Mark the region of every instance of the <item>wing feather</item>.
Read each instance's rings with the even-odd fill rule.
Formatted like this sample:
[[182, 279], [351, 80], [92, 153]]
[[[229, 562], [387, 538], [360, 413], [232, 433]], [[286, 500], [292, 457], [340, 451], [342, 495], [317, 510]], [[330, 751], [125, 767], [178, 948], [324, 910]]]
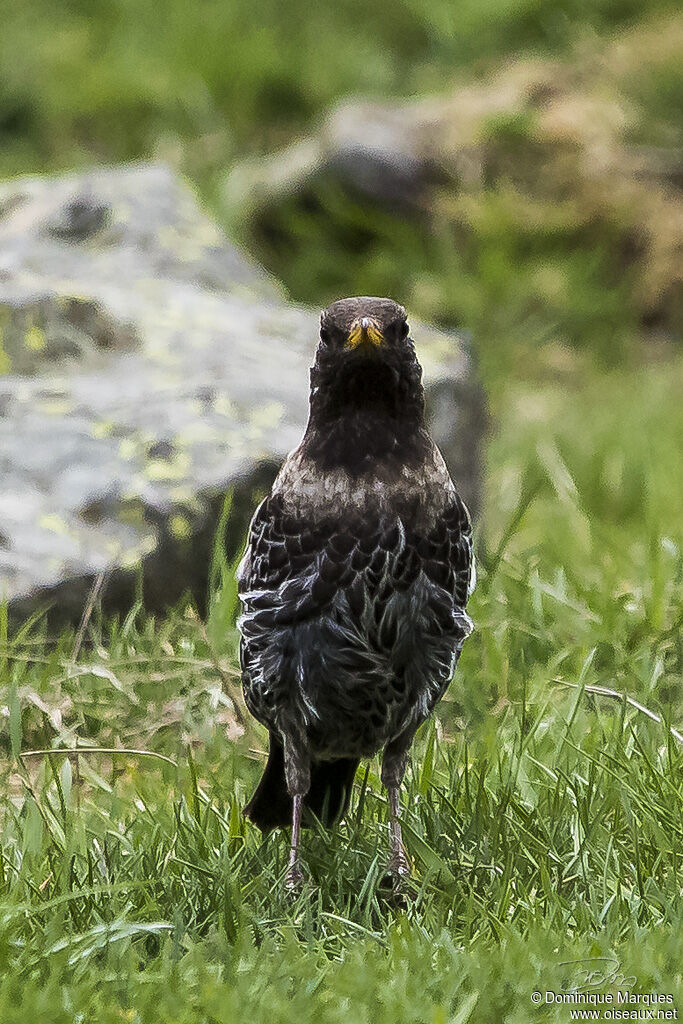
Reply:
[[[466, 508], [457, 495], [441, 517], [427, 531], [414, 522], [407, 526], [399, 516], [389, 521], [352, 512], [342, 521], [330, 517], [313, 524], [285, 509], [281, 496], [266, 497], [256, 510], [252, 521], [247, 547], [238, 571], [238, 588], [244, 611], [239, 623], [244, 637], [250, 637], [276, 626], [292, 625], [326, 612], [343, 597], [342, 604], [356, 619], [371, 605], [375, 623], [379, 627], [392, 593], [408, 591], [423, 573], [425, 599], [441, 632], [466, 636], [472, 628], [464, 609], [474, 580], [471, 523]], [[386, 622], [382, 632], [388, 642], [393, 637], [395, 628]]]

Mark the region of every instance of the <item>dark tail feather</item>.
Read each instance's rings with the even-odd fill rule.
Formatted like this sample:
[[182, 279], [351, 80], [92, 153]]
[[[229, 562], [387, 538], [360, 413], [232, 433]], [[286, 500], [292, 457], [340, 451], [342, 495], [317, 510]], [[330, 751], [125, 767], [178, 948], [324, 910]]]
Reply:
[[244, 809], [244, 814], [248, 817], [264, 832], [268, 832], [277, 827], [291, 823], [292, 809], [292, 801], [287, 791], [284, 770], [284, 758], [283, 747], [277, 738], [271, 732], [270, 736], [268, 760], [259, 784], [251, 799]]
[[[271, 732], [268, 760], [260, 783], [243, 812], [265, 833], [277, 827], [291, 825], [292, 801], [286, 788], [283, 747], [278, 738]], [[359, 759], [344, 758], [333, 761], [315, 762], [311, 765], [311, 785], [303, 805], [328, 827], [344, 815], [348, 807], [352, 786]], [[303, 824], [307, 825], [305, 813]]]
[[329, 827], [339, 820], [346, 813], [350, 800], [352, 787], [359, 761], [357, 758], [341, 758], [335, 760], [314, 763], [311, 767], [311, 786], [304, 800], [304, 808], [308, 808], [323, 824]]

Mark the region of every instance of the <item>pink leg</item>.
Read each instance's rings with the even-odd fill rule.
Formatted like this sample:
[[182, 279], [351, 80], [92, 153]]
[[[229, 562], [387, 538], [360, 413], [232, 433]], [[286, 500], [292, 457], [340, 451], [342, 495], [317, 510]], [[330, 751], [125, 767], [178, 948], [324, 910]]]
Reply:
[[410, 873], [410, 869], [405, 849], [403, 845], [400, 818], [399, 785], [390, 785], [388, 789], [390, 812], [390, 830], [391, 852], [388, 867], [389, 872], [399, 880], [408, 877]]
[[299, 864], [298, 853], [298, 849], [302, 809], [302, 803], [303, 797], [300, 795], [294, 795], [293, 800], [292, 829], [288, 868], [285, 885], [289, 891], [295, 891], [299, 889], [303, 881], [303, 875]]

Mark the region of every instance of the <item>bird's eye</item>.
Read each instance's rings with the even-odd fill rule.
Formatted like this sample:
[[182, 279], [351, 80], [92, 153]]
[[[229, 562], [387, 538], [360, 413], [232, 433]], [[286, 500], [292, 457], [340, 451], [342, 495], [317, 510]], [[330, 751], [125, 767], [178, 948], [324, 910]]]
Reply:
[[387, 334], [397, 341], [401, 341], [405, 339], [409, 332], [409, 328], [407, 322], [403, 320], [394, 320], [387, 330]]

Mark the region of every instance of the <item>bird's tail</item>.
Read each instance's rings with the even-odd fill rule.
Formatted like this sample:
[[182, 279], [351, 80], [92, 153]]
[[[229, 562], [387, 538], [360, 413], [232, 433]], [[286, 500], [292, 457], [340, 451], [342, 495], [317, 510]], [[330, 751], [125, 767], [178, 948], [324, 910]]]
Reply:
[[[305, 814], [307, 809], [326, 826], [330, 826], [343, 816], [348, 807], [352, 786], [359, 759], [343, 758], [332, 761], [314, 762], [311, 766], [311, 781], [310, 788], [303, 801], [304, 810], [303, 825], [310, 824], [310, 815]], [[264, 833], [278, 827], [290, 825], [292, 817], [292, 800], [287, 790], [285, 777], [283, 748], [278, 738], [271, 732], [268, 760], [259, 784], [244, 812]]]

